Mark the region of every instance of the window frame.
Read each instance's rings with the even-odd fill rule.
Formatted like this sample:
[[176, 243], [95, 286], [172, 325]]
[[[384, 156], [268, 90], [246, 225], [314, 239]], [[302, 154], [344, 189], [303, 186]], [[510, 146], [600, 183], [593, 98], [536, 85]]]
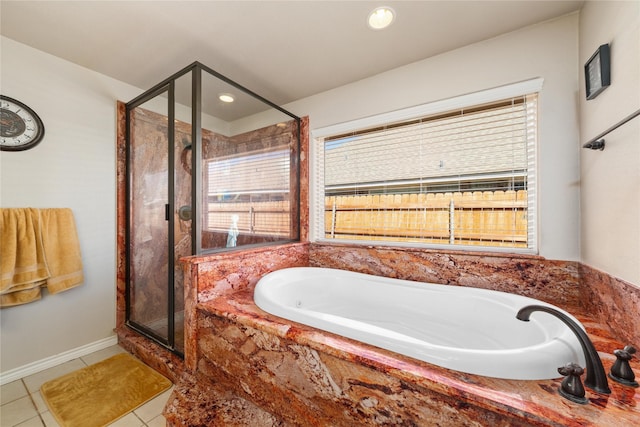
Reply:
[[[473, 252], [502, 252], [532, 254], [538, 254], [539, 246], [538, 181], [538, 144], [537, 137], [535, 147], [528, 149], [527, 157], [532, 158], [527, 171], [528, 209], [528, 230], [527, 234], [528, 248], [488, 246], [452, 245], [367, 240], [329, 239], [325, 238], [324, 215], [324, 138], [375, 127], [448, 112], [452, 110], [467, 108], [511, 98], [533, 94], [538, 96], [538, 111], [542, 97], [543, 77], [524, 81], [410, 107], [311, 130], [310, 147], [310, 220], [310, 241], [328, 243], [409, 247], [448, 250], [459, 250]], [[540, 117], [538, 112], [535, 135], [539, 136]]]
[[[281, 212], [288, 217], [287, 233], [267, 232], [252, 229], [253, 221], [251, 210], [249, 214], [250, 218], [248, 222], [249, 228], [239, 225], [241, 232], [245, 235], [271, 238], [275, 237], [284, 239], [290, 237], [291, 223], [291, 178], [290, 174], [291, 166], [291, 151], [289, 145], [279, 145], [279, 146], [244, 152], [224, 156], [205, 159], [203, 169], [206, 170], [204, 184], [207, 209], [202, 223], [206, 224], [205, 230], [211, 232], [227, 232], [230, 226], [226, 225], [220, 227], [210, 226], [212, 212], [227, 212], [211, 210], [210, 203], [236, 205], [236, 201], [221, 200], [217, 202], [211, 200], [212, 197], [235, 195], [255, 196], [260, 195], [283, 195], [282, 200], [277, 200], [272, 202], [281, 202], [285, 201], [289, 203], [289, 208], [287, 212]], [[276, 171], [283, 172], [279, 178], [285, 177], [286, 185], [282, 188], [256, 189], [249, 189], [234, 191], [222, 191], [216, 192], [212, 190], [211, 185], [212, 181], [219, 185], [225, 180], [219, 175], [211, 176], [212, 164], [215, 171], [220, 168], [219, 164], [226, 162], [235, 163], [243, 163], [242, 168], [251, 162], [259, 161], [261, 156], [268, 160], [274, 160], [273, 165], [268, 162], [261, 163], [271, 172]], [[246, 204], [257, 203], [262, 203], [251, 200], [241, 202]], [[287, 164], [280, 167], [278, 163], [283, 161]], [[216, 178], [220, 177], [220, 183]], [[277, 172], [272, 175], [277, 175]]]

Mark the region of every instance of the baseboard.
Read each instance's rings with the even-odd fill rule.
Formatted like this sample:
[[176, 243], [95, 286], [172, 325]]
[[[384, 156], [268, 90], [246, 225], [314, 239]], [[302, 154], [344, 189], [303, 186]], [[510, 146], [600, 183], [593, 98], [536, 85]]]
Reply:
[[59, 354], [49, 357], [0, 373], [0, 386], [28, 376], [63, 363], [86, 355], [94, 352], [117, 344], [117, 336], [115, 335]]

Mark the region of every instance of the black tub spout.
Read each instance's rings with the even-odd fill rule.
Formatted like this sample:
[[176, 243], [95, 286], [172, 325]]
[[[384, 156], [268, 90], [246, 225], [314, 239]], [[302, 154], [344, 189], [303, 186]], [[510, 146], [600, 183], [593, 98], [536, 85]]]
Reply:
[[586, 361], [586, 376], [584, 384], [595, 391], [600, 393], [609, 394], [611, 391], [608, 385], [607, 377], [600, 358], [592, 342], [582, 328], [573, 320], [565, 314], [553, 308], [540, 305], [528, 305], [519, 310], [516, 316], [519, 320], [528, 321], [531, 314], [536, 311], [542, 311], [550, 314], [562, 320], [574, 333], [577, 337], [583, 350]]

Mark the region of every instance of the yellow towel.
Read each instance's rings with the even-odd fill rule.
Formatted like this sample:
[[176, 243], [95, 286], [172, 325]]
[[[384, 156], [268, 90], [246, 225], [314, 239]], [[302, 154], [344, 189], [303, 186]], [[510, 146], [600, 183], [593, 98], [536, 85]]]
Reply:
[[2, 213], [0, 227], [1, 231], [0, 236], [0, 266], [1, 270], [0, 293], [4, 294], [13, 290], [26, 289], [41, 285], [49, 275], [46, 264], [40, 229], [40, 217], [37, 209], [28, 208], [24, 209], [2, 209]]
[[83, 281], [82, 266], [79, 243], [72, 211], [68, 209], [9, 208], [11, 209], [1, 209], [0, 221], [0, 307], [4, 307], [22, 304], [41, 299], [41, 286], [46, 286], [49, 292], [53, 294], [80, 285]]
[[50, 274], [46, 283], [49, 293], [54, 294], [79, 285], [83, 282], [83, 273], [79, 242], [73, 214], [70, 209], [41, 209], [42, 234], [45, 257]]

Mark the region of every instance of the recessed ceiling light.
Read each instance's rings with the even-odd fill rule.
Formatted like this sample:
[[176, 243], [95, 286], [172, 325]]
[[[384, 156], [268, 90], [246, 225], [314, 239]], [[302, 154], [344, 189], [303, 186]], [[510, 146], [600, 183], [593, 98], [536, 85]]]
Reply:
[[377, 30], [383, 29], [389, 26], [393, 21], [395, 17], [394, 11], [390, 7], [384, 6], [375, 9], [369, 14], [367, 22], [370, 28]]
[[219, 98], [222, 102], [229, 103], [234, 102], [235, 99], [233, 95], [228, 93], [221, 93], [220, 95], [219, 93]]

